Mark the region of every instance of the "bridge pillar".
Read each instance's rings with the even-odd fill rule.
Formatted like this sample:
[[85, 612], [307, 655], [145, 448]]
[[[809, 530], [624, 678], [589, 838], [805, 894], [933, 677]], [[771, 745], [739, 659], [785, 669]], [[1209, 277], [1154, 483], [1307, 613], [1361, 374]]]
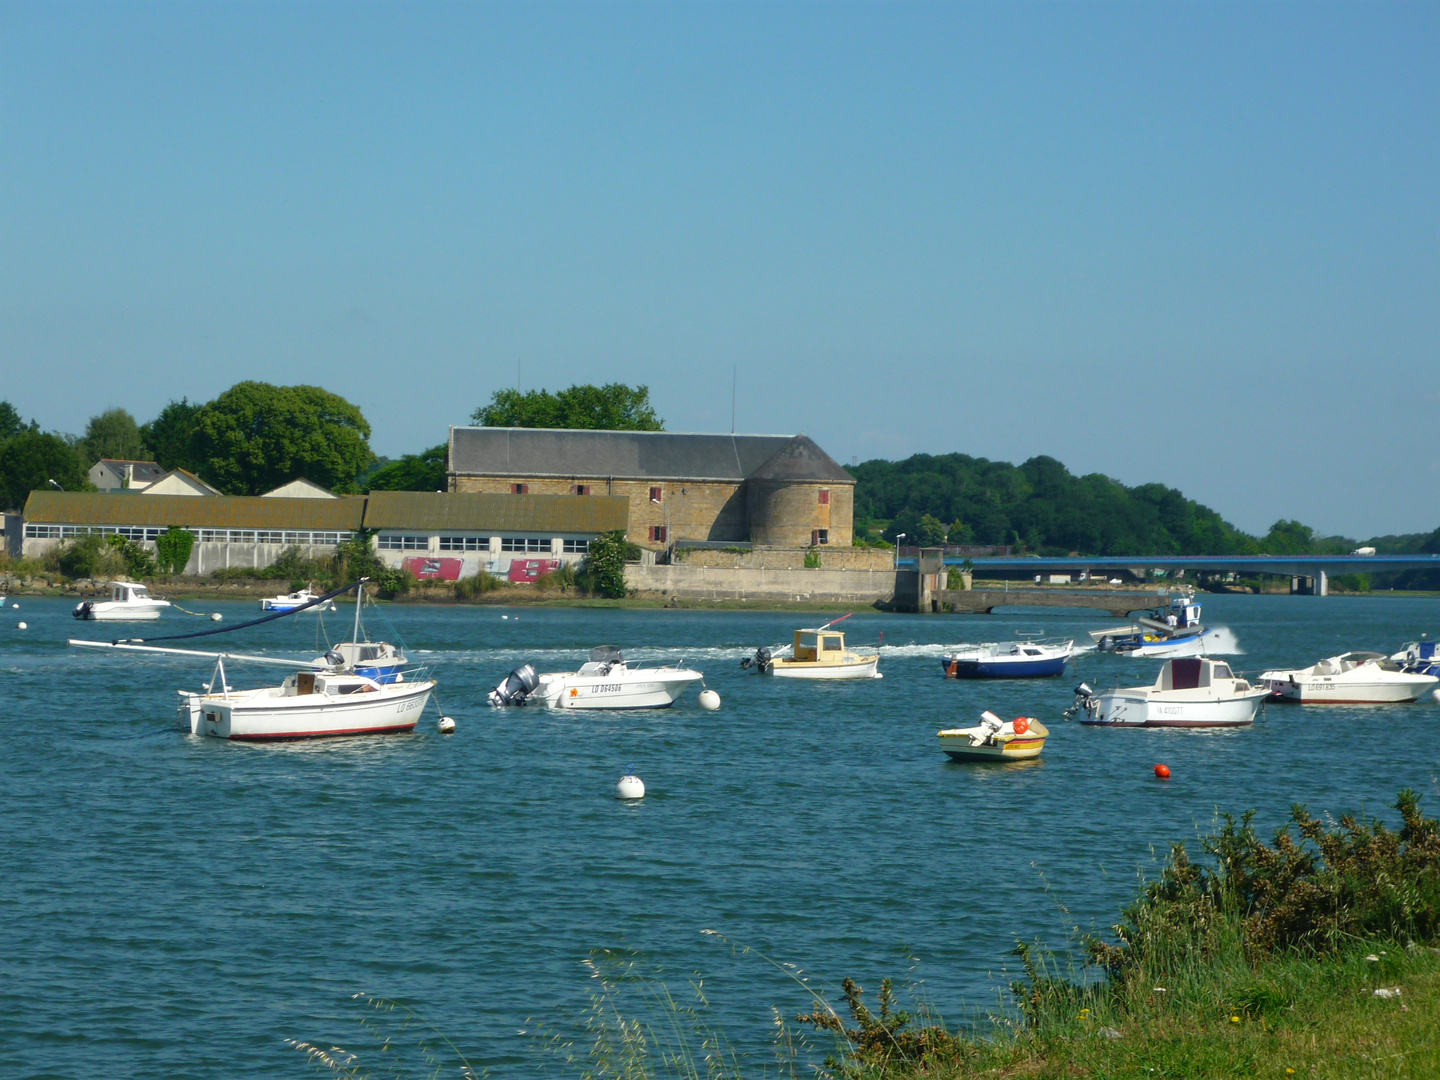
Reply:
[[1293, 574], [1290, 579], [1290, 595], [1296, 595], [1301, 592], [1300, 584], [1301, 578]]
[[1314, 594], [1318, 596], [1328, 596], [1328, 574], [1323, 570], [1319, 570], [1315, 582]]

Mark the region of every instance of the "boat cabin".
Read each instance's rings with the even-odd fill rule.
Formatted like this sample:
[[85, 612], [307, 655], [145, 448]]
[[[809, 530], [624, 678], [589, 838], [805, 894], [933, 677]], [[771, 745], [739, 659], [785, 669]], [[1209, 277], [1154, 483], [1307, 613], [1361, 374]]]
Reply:
[[1380, 653], [1365, 651], [1352, 651], [1339, 656], [1321, 660], [1314, 665], [1312, 674], [1321, 676], [1343, 674], [1373, 661], [1386, 670], [1398, 670], [1398, 666], [1387, 662], [1388, 658]]
[[840, 663], [845, 653], [844, 636], [841, 632], [817, 629], [802, 629], [794, 632], [792, 660], [800, 662], [824, 663], [829, 662]]
[[137, 601], [147, 601], [151, 599], [146, 586], [140, 584], [121, 582], [111, 582], [111, 602], [129, 603]]
[[331, 697], [381, 691], [381, 685], [374, 680], [364, 676], [341, 673], [325, 673], [310, 671], [302, 671], [288, 677], [281, 686], [281, 697], [318, 695]]
[[1187, 690], [1210, 688], [1217, 685], [1223, 680], [1233, 681], [1237, 679], [1227, 662], [1203, 658], [1177, 658], [1166, 661], [1153, 688], [1158, 691]]

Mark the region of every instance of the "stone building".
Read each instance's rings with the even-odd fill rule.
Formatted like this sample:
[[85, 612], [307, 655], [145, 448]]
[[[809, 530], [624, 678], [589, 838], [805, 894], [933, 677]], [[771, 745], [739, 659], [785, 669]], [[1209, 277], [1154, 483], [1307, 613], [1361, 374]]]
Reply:
[[643, 547], [660, 551], [678, 542], [747, 543], [765, 547], [850, 546], [852, 538], [854, 478], [806, 435], [718, 435], [682, 433], [468, 427], [451, 427], [449, 443], [449, 487], [452, 492], [523, 495], [620, 496], [628, 499], [628, 539]]

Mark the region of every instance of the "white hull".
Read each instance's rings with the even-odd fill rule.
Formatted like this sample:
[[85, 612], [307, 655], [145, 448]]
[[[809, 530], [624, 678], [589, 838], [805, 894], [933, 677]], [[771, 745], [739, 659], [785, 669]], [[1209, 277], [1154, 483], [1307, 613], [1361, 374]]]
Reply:
[[320, 694], [284, 696], [277, 687], [223, 694], [187, 694], [180, 707], [181, 719], [187, 721], [192, 734], [236, 740], [263, 741], [387, 733], [413, 730], [432, 692], [434, 682], [391, 684], [376, 691], [331, 697]]
[[1206, 629], [1202, 634], [1172, 640], [1143, 643], [1123, 653], [1136, 658], [1161, 658], [1207, 656], [1217, 643], [1218, 628]]
[[159, 619], [163, 607], [159, 605], [140, 605], [107, 602], [99, 604], [94, 604], [79, 617], [83, 620], [92, 621], [151, 621]]
[[1238, 727], [1252, 724], [1269, 691], [1257, 688], [1233, 697], [1221, 698], [1185, 691], [1156, 692], [1146, 689], [1135, 691], [1115, 691], [1099, 695], [1099, 709], [1095, 718], [1080, 720], [1082, 724], [1097, 726], [1143, 727]]
[[776, 661], [764, 673], [779, 678], [822, 680], [849, 680], [872, 679], [878, 677], [878, 656], [861, 662], [852, 664], [801, 664]]
[[[293, 601], [277, 601], [269, 599], [261, 599], [260, 604], [261, 610], [275, 612], [286, 612], [293, 611], [301, 607], [303, 602], [298, 603]], [[310, 607], [304, 608], [305, 612], [332, 612], [337, 610], [333, 600]]]
[[1436, 687], [1438, 680], [1430, 676], [1406, 675], [1404, 681], [1396, 679], [1383, 682], [1350, 682], [1312, 678], [1302, 678], [1294, 682], [1284, 679], [1269, 679], [1267, 684], [1276, 701], [1303, 704], [1393, 704], [1414, 702]]
[[635, 709], [668, 707], [692, 685], [703, 678], [701, 673], [687, 669], [642, 668], [628, 669], [618, 666], [613, 674], [550, 673], [539, 675], [539, 684], [529, 700], [557, 709]]

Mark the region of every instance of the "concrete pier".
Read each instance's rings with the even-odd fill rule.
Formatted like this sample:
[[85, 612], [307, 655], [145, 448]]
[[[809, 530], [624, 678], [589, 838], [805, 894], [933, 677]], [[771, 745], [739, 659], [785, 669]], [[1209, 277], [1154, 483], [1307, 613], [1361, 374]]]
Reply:
[[1138, 611], [1146, 611], [1169, 605], [1170, 589], [1140, 590], [1058, 589], [1022, 587], [1018, 588], [955, 590], [941, 589], [934, 593], [934, 609], [941, 612], [993, 614], [996, 608], [1009, 606], [1048, 607], [1103, 610], [1120, 619]]

